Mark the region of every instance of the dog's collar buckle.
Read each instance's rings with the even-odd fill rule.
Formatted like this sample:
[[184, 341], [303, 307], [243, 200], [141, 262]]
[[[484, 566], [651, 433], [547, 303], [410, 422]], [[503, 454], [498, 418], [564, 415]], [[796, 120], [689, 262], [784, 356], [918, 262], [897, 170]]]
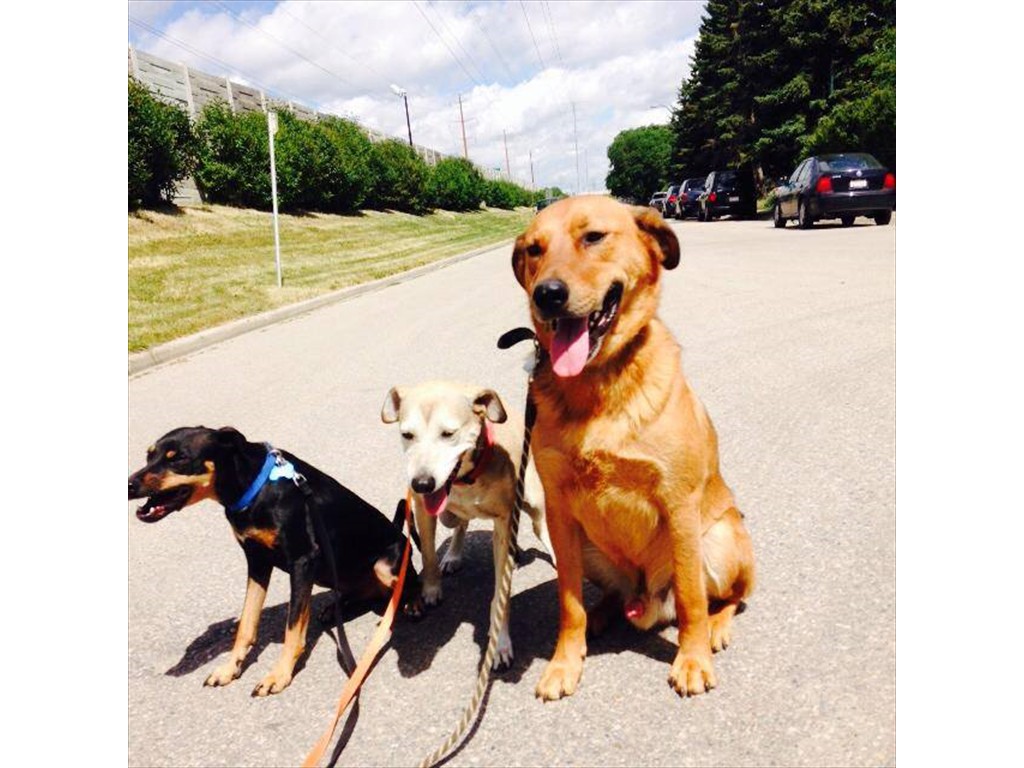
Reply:
[[273, 447], [269, 443], [265, 443], [268, 453], [263, 465], [260, 471], [249, 487], [235, 503], [227, 508], [229, 512], [236, 513], [248, 508], [267, 482], [275, 482], [280, 479], [290, 479], [300, 488], [305, 482], [305, 477], [296, 471], [294, 465], [284, 458], [280, 450]]

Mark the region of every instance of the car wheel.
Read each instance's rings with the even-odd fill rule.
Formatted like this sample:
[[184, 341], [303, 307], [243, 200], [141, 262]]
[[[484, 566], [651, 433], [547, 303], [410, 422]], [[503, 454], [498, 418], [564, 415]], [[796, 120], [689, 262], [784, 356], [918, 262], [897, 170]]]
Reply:
[[807, 210], [806, 202], [801, 200], [798, 206], [798, 221], [800, 229], [808, 229], [812, 227], [814, 223]]
[[884, 211], [874, 216], [874, 220], [877, 225], [888, 225], [891, 220], [891, 211]]
[[849, 227], [853, 225], [856, 216], [841, 216], [841, 222], [843, 227]]
[[773, 220], [775, 228], [784, 228], [786, 225], [786, 220], [782, 217], [780, 204], [776, 203], [774, 207], [773, 216]]

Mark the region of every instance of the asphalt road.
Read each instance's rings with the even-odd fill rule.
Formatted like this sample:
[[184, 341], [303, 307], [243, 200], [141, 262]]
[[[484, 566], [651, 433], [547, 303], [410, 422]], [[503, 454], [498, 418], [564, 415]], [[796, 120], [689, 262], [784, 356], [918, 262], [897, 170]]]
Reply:
[[[514, 668], [495, 679], [477, 729], [448, 765], [734, 765], [892, 765], [895, 760], [895, 223], [882, 228], [860, 218], [852, 229], [820, 223], [812, 231], [774, 230], [770, 221], [674, 222], [682, 244], [682, 267], [666, 274], [661, 316], [684, 345], [684, 369], [719, 429], [723, 472], [747, 517], [758, 565], [758, 588], [735, 624], [732, 647], [715, 657], [719, 687], [709, 694], [684, 701], [665, 682], [674, 651], [674, 631], [644, 634], [622, 627], [591, 643], [580, 689], [573, 697], [545, 705], [534, 699], [534, 687], [555, 642], [557, 613], [554, 571], [536, 558], [514, 574], [511, 629], [516, 655]], [[390, 386], [432, 378], [464, 379], [495, 387], [517, 409], [524, 403], [524, 349], [497, 351], [499, 333], [526, 321], [525, 299], [511, 273], [508, 246], [434, 272], [234, 339], [129, 378], [128, 471], [141, 467], [145, 448], [163, 432], [180, 425], [235, 426], [253, 440], [270, 440], [318, 466], [388, 513], [403, 490], [398, 432], [378, 420], [382, 401]], [[208, 689], [201, 682], [229, 648], [245, 585], [245, 561], [218, 506], [206, 501], [150, 526], [135, 520], [133, 501], [127, 507], [129, 551], [129, 766], [279, 766], [299, 764], [325, 728], [343, 684], [332, 639], [313, 622], [308, 656], [289, 689], [268, 699], [251, 699], [250, 692], [281, 651], [288, 579], [278, 571], [272, 581], [253, 662], [230, 688]], [[463, 570], [445, 580], [445, 601], [419, 623], [401, 623], [363, 690], [358, 717], [338, 766], [413, 765], [439, 745], [454, 726], [472, 692], [484, 645], [493, 571], [487, 526], [471, 525]], [[349, 621], [346, 632], [357, 654], [373, 633], [375, 616]], [[537, 546], [526, 525], [520, 541]]]

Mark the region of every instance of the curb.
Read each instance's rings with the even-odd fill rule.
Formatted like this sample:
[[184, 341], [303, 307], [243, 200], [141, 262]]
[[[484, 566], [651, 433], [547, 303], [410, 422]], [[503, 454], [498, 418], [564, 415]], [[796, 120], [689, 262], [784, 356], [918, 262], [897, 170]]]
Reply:
[[325, 306], [350, 299], [394, 285], [455, 264], [493, 250], [512, 244], [515, 239], [509, 239], [424, 265], [377, 280], [352, 286], [300, 302], [234, 321], [159, 345], [144, 351], [128, 354], [128, 376], [133, 376], [156, 366], [176, 360], [216, 344], [296, 316], [308, 313]]

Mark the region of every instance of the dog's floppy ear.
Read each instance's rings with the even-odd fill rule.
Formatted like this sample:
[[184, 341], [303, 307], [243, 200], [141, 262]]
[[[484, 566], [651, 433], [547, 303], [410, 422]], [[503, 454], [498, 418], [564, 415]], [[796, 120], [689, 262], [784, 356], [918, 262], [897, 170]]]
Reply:
[[473, 408], [474, 412], [483, 415], [490, 421], [496, 423], [504, 423], [507, 419], [507, 414], [497, 393], [491, 389], [482, 389], [475, 397], [473, 401]]
[[641, 232], [651, 238], [661, 254], [661, 263], [665, 269], [674, 269], [680, 262], [680, 247], [677, 237], [672, 229], [654, 209], [647, 207], [634, 207], [634, 214], [636, 223]]
[[513, 270], [517, 280], [521, 286], [525, 288], [525, 267], [526, 255], [525, 250], [526, 248], [524, 235], [519, 235], [515, 242], [511, 261]]
[[401, 393], [398, 387], [392, 387], [386, 395], [382, 408], [381, 415], [382, 422], [388, 424], [398, 421], [401, 401]]

